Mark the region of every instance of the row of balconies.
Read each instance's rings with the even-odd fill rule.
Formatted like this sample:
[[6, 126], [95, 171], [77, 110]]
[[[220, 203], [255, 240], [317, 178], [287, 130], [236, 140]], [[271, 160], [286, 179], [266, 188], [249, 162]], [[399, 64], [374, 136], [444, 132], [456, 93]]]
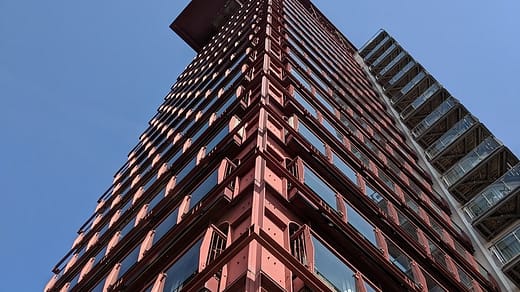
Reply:
[[520, 160], [506, 147], [455, 98], [418, 63], [391, 37], [384, 31], [380, 31], [359, 52], [391, 101], [393, 106], [406, 126], [410, 129], [412, 136], [424, 150], [428, 160], [442, 176], [442, 180], [455, 199], [463, 205], [463, 209], [468, 219], [484, 238], [490, 242], [491, 249], [503, 267], [503, 271], [520, 286], [520, 226], [518, 222], [520, 215]]

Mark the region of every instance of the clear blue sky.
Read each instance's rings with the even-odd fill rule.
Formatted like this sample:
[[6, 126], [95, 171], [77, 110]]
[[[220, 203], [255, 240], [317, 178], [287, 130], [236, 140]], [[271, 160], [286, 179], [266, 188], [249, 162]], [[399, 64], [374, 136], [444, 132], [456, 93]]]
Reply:
[[[65, 1], [0, 0], [0, 180], [2, 204], [0, 215], [0, 275], [3, 280], [1, 291], [40, 291], [51, 276], [51, 268], [69, 249], [77, 230], [92, 213], [97, 199], [110, 184], [113, 175], [123, 163], [178, 74], [195, 54], [167, 27], [189, 1], [161, 0], [152, 1], [118, 0]], [[520, 19], [516, 14], [520, 9], [518, 0], [476, 1], [399, 1], [401, 5], [393, 5], [396, 1], [316, 1], [317, 5], [358, 48], [381, 27], [387, 29], [419, 61], [516, 153], [520, 155], [520, 141], [517, 117], [520, 103], [517, 91], [520, 60]], [[21, 282], [23, 287], [14, 286]]]

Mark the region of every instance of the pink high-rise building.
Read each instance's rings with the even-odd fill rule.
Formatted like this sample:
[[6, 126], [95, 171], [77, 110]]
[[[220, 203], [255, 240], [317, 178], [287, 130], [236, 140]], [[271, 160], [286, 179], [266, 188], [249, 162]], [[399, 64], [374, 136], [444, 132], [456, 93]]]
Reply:
[[503, 145], [387, 33], [380, 30], [360, 51], [343, 36], [309, 0], [193, 0], [170, 26], [198, 54], [178, 78], [122, 168], [115, 175], [113, 184], [99, 200], [98, 207], [79, 231], [71, 249], [59, 263], [44, 291], [361, 291], [509, 291], [519, 284], [518, 189], [520, 182], [518, 159]]

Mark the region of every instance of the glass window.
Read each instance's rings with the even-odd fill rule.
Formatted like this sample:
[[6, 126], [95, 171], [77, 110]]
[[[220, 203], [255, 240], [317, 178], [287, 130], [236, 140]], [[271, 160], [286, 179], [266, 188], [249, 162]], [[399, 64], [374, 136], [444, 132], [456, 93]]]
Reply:
[[406, 205], [415, 212], [415, 213], [419, 215], [420, 212], [418, 204], [408, 195], [406, 194], [404, 194], [404, 197]]
[[351, 225], [357, 230], [367, 239], [375, 246], [377, 246], [377, 243], [374, 231], [374, 227], [363, 217], [354, 209], [347, 203], [346, 205], [347, 213], [347, 222]]
[[[323, 96], [322, 93], [318, 92], [317, 91], [316, 96], [317, 98], [324, 107], [332, 113], [336, 112], [334, 110], [334, 109], [333, 105], [328, 101], [328, 99]], [[326, 88], [328, 87], [323, 87]]]
[[77, 253], [78, 257], [77, 255], [78, 258], [82, 256], [84, 255], [82, 254], [84, 254], [86, 250], [87, 244], [84, 244], [81, 248]]
[[166, 271], [166, 280], [164, 286], [164, 291], [172, 292], [176, 292], [181, 291], [183, 286], [195, 275], [198, 273], [199, 260], [200, 256], [200, 249], [202, 240], [200, 240], [196, 243], [180, 258]]
[[118, 278], [120, 278], [137, 262], [140, 250], [140, 245], [137, 245], [131, 253], [127, 255], [121, 263], [120, 269]]
[[323, 142], [310, 130], [302, 123], [300, 123], [298, 127], [298, 132], [312, 145], [319, 151], [323, 154], [325, 154], [325, 146]]
[[[328, 88], [328, 87], [323, 81], [320, 75], [321, 74], [316, 74], [315, 72], [311, 72], [311, 81], [312, 79], [314, 83], [318, 85], [316, 86], [323, 89], [323, 90], [327, 90]], [[325, 106], [329, 105], [325, 102], [321, 102], [325, 105], [323, 106]], [[318, 99], [319, 98], [319, 94], [317, 94]]]
[[132, 206], [132, 199], [131, 199], [128, 191], [123, 199], [124, 200], [126, 200], [120, 209], [122, 215], [123, 214]]
[[366, 282], [364, 284], [366, 292], [376, 292], [380, 290], [376, 290], [373, 286]]
[[367, 137], [364, 137], [364, 143], [371, 151], [377, 155], [380, 151], [379, 150], [376, 146], [376, 145], [371, 142]]
[[354, 125], [345, 114], [341, 113], [340, 116], [340, 120], [343, 124], [352, 134], [356, 135], [357, 133], [357, 129]]
[[103, 292], [103, 289], [105, 284], [106, 278], [103, 279], [99, 282], [97, 286], [92, 289], [91, 292]]
[[182, 151], [179, 151], [178, 149], [177, 153], [168, 161], [169, 168], [170, 167], [177, 162], [178, 158], [182, 155]]
[[361, 152], [354, 146], [351, 145], [351, 151], [354, 155], [356, 157], [367, 167], [369, 166], [369, 160], [367, 156]]
[[233, 96], [229, 96], [223, 105], [218, 109], [217, 114], [216, 112], [217, 117], [220, 117], [223, 113], [225, 111], [231, 106], [236, 99], [236, 95], [231, 95]]
[[228, 91], [235, 83], [239, 78], [243, 76], [241, 71], [239, 70], [238, 70], [233, 74], [235, 74], [229, 82], [223, 87], [224, 91]]
[[410, 258], [405, 254], [392, 242], [388, 240], [387, 239], [388, 253], [389, 251], [390, 262], [391, 262], [411, 279], [414, 280], [414, 278], [412, 270]]
[[134, 228], [135, 222], [136, 217], [131, 217], [122, 228], [121, 231], [120, 238], [122, 238], [126, 235]]
[[323, 119], [323, 123], [322, 123], [327, 130], [337, 139], [341, 142], [343, 142], [343, 135], [333, 126], [330, 123], [327, 119]]
[[495, 244], [494, 249], [495, 253], [502, 263], [506, 264], [520, 254], [520, 227], [516, 227], [518, 228], [500, 240]]
[[309, 81], [307, 79], [302, 76], [300, 72], [296, 70], [292, 70], [291, 72], [294, 77], [296, 77], [297, 81], [303, 86], [309, 90], [310, 90], [311, 87]]
[[183, 180], [190, 171], [196, 166], [197, 158], [198, 157], [194, 157], [177, 175], [176, 178], [176, 182], [178, 183]]
[[185, 137], [186, 134], [195, 123], [196, 122], [194, 117], [193, 114], [189, 117], [189, 123], [185, 126], [184, 127], [182, 133]]
[[106, 244], [97, 254], [95, 257], [94, 265], [95, 265], [100, 262], [103, 257], [104, 257], [107, 249], [107, 248]]
[[78, 282], [80, 273], [78, 273], [69, 283], [69, 292]]
[[157, 179], [157, 173], [153, 173], [148, 179], [144, 185], [143, 186], [143, 187], [145, 191], [148, 190], [151, 185], [153, 185], [153, 184]]
[[367, 184], [366, 185], [366, 195], [380, 207], [386, 213], [388, 213], [386, 205], [387, 200], [380, 194]]
[[161, 189], [161, 191], [156, 194], [155, 195], [152, 200], [148, 203], [148, 212], [150, 212], [165, 196], [166, 187], [164, 185]]
[[208, 99], [205, 99], [210, 101], [206, 104], [205, 105], [202, 110], [204, 112], [208, 111], [210, 107], [214, 105], [217, 100], [217, 98], [215, 94], [213, 94], [207, 98]]
[[423, 270], [422, 272], [423, 272], [426, 282], [427, 290], [429, 292], [440, 292], [447, 291], [428, 274]]
[[338, 157], [336, 153], [332, 153], [333, 157], [333, 162], [336, 167], [340, 170], [341, 170], [343, 174], [353, 182], [357, 185], [357, 176], [355, 171], [340, 158]]
[[100, 230], [99, 233], [99, 238], [101, 238], [105, 233], [108, 229], [108, 224], [109, 226], [108, 221], [107, 224], [106, 222]]
[[395, 191], [395, 186], [394, 182], [391, 181], [389, 177], [386, 174], [385, 175], [381, 169], [378, 169], [378, 176], [385, 184], [386, 185], [393, 191]]
[[314, 251], [315, 255], [314, 260], [314, 272], [328, 285], [335, 291], [341, 292], [342, 291], [356, 291], [355, 273], [345, 264], [326, 247], [316, 238], [313, 235], [312, 240], [314, 247]]
[[217, 145], [220, 142], [224, 139], [229, 132], [229, 130], [228, 126], [225, 126], [210, 140], [206, 146], [206, 153], [208, 153], [212, 151]]
[[430, 248], [430, 253], [435, 262], [436, 262], [441, 265], [441, 266], [449, 269], [447, 264], [446, 261], [446, 254], [441, 250], [429, 239], [427, 239], [429, 250]]
[[414, 240], [419, 241], [418, 233], [418, 229], [416, 225], [412, 222], [411, 223], [410, 219], [399, 211], [397, 211], [397, 212], [399, 223], [402, 229], [411, 236]]
[[294, 92], [294, 97], [297, 102], [305, 108], [310, 114], [315, 115], [316, 113], [316, 111], [313, 106], [309, 104], [305, 98], [303, 98], [301, 94], [297, 91]]
[[175, 209], [172, 213], [155, 228], [155, 233], [153, 239], [153, 244], [154, 244], [159, 240], [171, 229], [177, 224], [178, 213], [178, 209]]
[[306, 69], [308, 66], [296, 55], [292, 52], [289, 52], [289, 54], [292, 59], [296, 65], [303, 69]]
[[190, 208], [192, 208], [205, 196], [218, 184], [218, 170], [219, 169], [215, 170], [205, 179], [203, 183], [198, 186], [191, 194], [190, 204]]
[[323, 180], [311, 169], [306, 165], [304, 165], [304, 183], [317, 195], [324, 200], [327, 204], [335, 209], [337, 208], [336, 191], [333, 189]]
[[209, 125], [208, 121], [206, 120], [201, 122], [199, 122], [203, 124], [202, 125], [192, 137], [192, 142], [196, 142], [201, 135], [208, 129]]

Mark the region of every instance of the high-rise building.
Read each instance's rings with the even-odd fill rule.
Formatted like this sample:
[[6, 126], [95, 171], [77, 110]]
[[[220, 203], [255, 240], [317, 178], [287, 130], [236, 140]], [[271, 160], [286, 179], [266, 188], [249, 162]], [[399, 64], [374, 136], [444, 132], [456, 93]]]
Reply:
[[[500, 202], [489, 203], [486, 208], [459, 207], [456, 202], [477, 202], [476, 196], [501, 192], [503, 203], [513, 199], [510, 192], [470, 185], [466, 182], [484, 166], [488, 188], [501, 183], [514, 189], [516, 158], [503, 146], [385, 32], [379, 33], [359, 51], [307, 0], [192, 0], [171, 26], [198, 54], [178, 78], [135, 148], [130, 152], [127, 163], [115, 174], [113, 185], [100, 197], [96, 210], [80, 229], [70, 251], [58, 263], [45, 291], [419, 291], [497, 291], [511, 289], [481, 239], [500, 237], [491, 249], [510, 265], [517, 257], [514, 228], [487, 219]], [[481, 234], [469, 229], [465, 211], [479, 212], [471, 222]], [[511, 225], [514, 218], [500, 218]], [[467, 142], [459, 147], [460, 138]]]

